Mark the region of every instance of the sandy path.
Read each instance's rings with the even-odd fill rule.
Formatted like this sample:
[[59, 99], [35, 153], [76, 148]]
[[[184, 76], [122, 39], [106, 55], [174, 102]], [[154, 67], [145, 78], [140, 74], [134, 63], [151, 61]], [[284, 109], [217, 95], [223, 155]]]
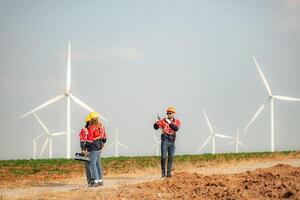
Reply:
[[[30, 196], [34, 196], [41, 193], [47, 193], [55, 191], [56, 192], [63, 191], [67, 191], [79, 189], [88, 189], [87, 184], [84, 176], [80, 178], [74, 178], [66, 180], [54, 181], [50, 181], [46, 183], [36, 184], [32, 184], [22, 187], [14, 188], [8, 187], [10, 188], [0, 188], [0, 199], [15, 199]], [[157, 174], [148, 175], [140, 174], [136, 175], [116, 176], [106, 176], [104, 179], [104, 186], [100, 189], [111, 188], [117, 188], [118, 186], [146, 182], [161, 179]], [[89, 188], [92, 189], [97, 189], [95, 188]]]
[[[87, 187], [84, 176], [80, 178], [75, 178], [66, 180], [54, 181], [49, 182], [41, 184], [34, 184], [27, 186], [15, 188], [0, 188], [0, 199], [13, 199], [31, 196], [34, 196], [38, 194], [44, 193], [75, 190], [80, 189], [87, 189]], [[194, 168], [185, 170], [185, 172], [193, 172], [202, 174], [206, 175], [219, 174], [228, 174], [239, 173], [243, 172], [250, 171], [260, 168], [267, 168], [279, 164], [287, 164], [296, 167], [300, 167], [300, 159], [294, 159], [290, 160], [285, 160], [267, 161], [253, 162], [253, 161], [236, 164], [231, 164], [220, 166], [214, 167], [210, 167]], [[152, 181], [161, 179], [158, 172], [149, 172], [141, 174], [128, 174], [117, 176], [106, 176], [104, 179], [104, 186], [97, 189], [114, 188], [125, 185]], [[90, 188], [95, 189], [97, 188]]]

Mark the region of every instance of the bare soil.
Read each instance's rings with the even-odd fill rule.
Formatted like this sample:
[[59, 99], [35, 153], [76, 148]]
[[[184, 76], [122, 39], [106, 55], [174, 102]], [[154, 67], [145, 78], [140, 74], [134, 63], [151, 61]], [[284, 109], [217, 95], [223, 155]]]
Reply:
[[207, 176], [202, 174], [181, 172], [174, 175], [174, 177], [160, 181], [149, 182], [125, 187], [116, 194], [111, 194], [107, 197], [111, 199], [300, 199], [300, 168], [292, 167], [288, 165], [279, 164], [273, 167], [265, 169], [259, 169], [238, 174], [228, 175], [215, 175]]
[[218, 166], [206, 167], [200, 167], [181, 169], [175, 169], [175, 173], [173, 177], [169, 178], [160, 178], [160, 174], [159, 170], [153, 170], [141, 172], [133, 174], [113, 175], [105, 176], [103, 187], [89, 188], [86, 185], [83, 174], [81, 178], [74, 178], [54, 181], [50, 181], [39, 183], [25, 184], [21, 187], [15, 187], [11, 184], [0, 187], [0, 199], [104, 199], [171, 199], [300, 199], [300, 159], [294, 159], [290, 160], [260, 161], [253, 161], [238, 163], [221, 164]]

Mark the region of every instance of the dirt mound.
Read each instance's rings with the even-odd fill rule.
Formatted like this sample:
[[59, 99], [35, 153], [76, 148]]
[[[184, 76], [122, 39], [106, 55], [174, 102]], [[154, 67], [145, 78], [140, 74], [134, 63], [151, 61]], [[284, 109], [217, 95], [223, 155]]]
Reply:
[[108, 196], [112, 199], [229, 199], [300, 199], [300, 168], [295, 168], [288, 165], [284, 165], [280, 164], [270, 168], [264, 169], [260, 169], [239, 174], [227, 175], [218, 175], [206, 176], [194, 173], [186, 173], [184, 172], [175, 174], [172, 178], [165, 179], [162, 181], [157, 181], [139, 184], [120, 188], [117, 193], [111, 194]]

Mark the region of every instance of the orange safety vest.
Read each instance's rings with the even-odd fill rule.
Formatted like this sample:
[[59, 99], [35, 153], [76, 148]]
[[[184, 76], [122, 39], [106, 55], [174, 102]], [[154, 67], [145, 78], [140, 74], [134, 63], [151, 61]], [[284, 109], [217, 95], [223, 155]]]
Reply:
[[87, 128], [83, 128], [83, 130], [82, 128], [79, 134], [80, 140], [80, 142], [85, 142], [87, 140], [88, 130]]
[[[170, 134], [171, 135], [176, 133], [176, 131], [174, 131], [174, 130], [170, 128], [169, 124], [166, 122], [166, 118], [164, 118], [162, 119], [157, 122], [156, 122], [159, 127], [160, 128], [162, 129], [162, 133], [166, 134]], [[180, 128], [181, 122], [177, 119], [173, 118], [173, 120], [171, 122], [177, 126], [179, 128]]]
[[105, 128], [102, 123], [102, 125], [100, 126], [93, 125], [89, 126], [87, 138], [87, 141], [92, 143], [94, 141], [98, 139], [106, 139], [106, 133]]

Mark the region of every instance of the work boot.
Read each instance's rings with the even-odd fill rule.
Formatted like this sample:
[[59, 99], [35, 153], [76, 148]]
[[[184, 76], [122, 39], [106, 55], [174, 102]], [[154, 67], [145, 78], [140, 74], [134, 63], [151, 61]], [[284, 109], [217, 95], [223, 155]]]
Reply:
[[166, 169], [165, 171], [166, 166], [165, 168], [165, 163], [166, 159], [161, 159], [161, 167], [162, 173], [162, 177], [163, 177], [167, 176], [165, 175], [166, 173], [165, 174]]
[[94, 180], [90, 180], [92, 181], [88, 182], [88, 187], [92, 185], [94, 182]]
[[93, 182], [89, 187], [99, 187], [100, 185], [100, 183], [98, 181], [97, 183]]
[[167, 173], [167, 178], [173, 177], [172, 176], [172, 174], [171, 173]]

